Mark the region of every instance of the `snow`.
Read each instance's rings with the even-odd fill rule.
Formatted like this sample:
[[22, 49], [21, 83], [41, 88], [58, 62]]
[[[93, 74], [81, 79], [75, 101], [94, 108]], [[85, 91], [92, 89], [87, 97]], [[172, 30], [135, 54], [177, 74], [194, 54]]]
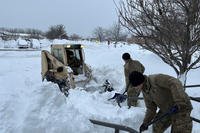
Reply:
[[18, 40], [17, 38], [18, 45], [27, 45], [27, 41], [23, 39], [19, 38]]
[[[115, 92], [120, 93], [124, 91], [125, 85], [123, 70], [123, 62], [120, 56], [125, 52], [129, 52], [133, 59], [137, 59], [146, 67], [145, 74], [165, 73], [173, 76], [177, 76], [171, 67], [162, 62], [160, 58], [150, 52], [144, 50], [134, 44], [130, 45], [121, 43], [117, 44], [116, 49], [113, 44], [108, 45], [105, 43], [100, 43], [84, 41], [79, 41], [73, 42], [66, 40], [55, 40], [51, 42], [44, 39], [38, 42], [32, 43], [38, 46], [42, 46], [43, 49], [49, 49], [50, 44], [55, 43], [77, 43], [84, 44], [85, 55], [86, 63], [90, 65], [93, 71], [93, 74], [98, 82], [91, 81], [87, 86], [91, 86], [91, 90], [84, 90], [84, 88], [79, 87], [70, 90], [68, 98], [63, 95], [55, 84], [41, 81], [41, 64], [40, 51], [0, 51], [0, 63], [1, 61], [0, 78], [0, 129], [0, 133], [56, 133], [54, 132], [63, 133], [114, 133], [113, 129], [91, 124], [89, 119], [94, 119], [128, 126], [138, 130], [141, 123], [144, 117], [145, 111], [145, 107], [143, 101], [140, 100], [139, 107], [128, 108], [125, 102], [120, 109], [115, 102], [106, 100], [113, 96]], [[199, 77], [200, 69], [196, 69], [188, 73], [187, 84], [199, 84], [200, 81]], [[113, 85], [115, 91], [111, 92], [102, 93], [102, 89], [100, 86], [104, 83], [107, 78]], [[192, 100], [193, 107], [192, 116], [200, 119], [200, 103], [194, 102]], [[200, 93], [197, 88], [189, 88], [185, 91], [191, 96], [198, 97]], [[0, 41], [0, 46], [2, 49], [5, 45], [9, 47], [16, 47], [16, 41], [12, 41], [6, 42]], [[193, 133], [198, 133], [200, 130], [200, 124], [193, 122]], [[150, 129], [144, 133], [151, 133]], [[170, 133], [169, 129], [166, 133]]]
[[40, 41], [36, 39], [32, 39], [31, 42], [33, 44], [33, 48], [40, 48], [41, 46], [41, 42]]

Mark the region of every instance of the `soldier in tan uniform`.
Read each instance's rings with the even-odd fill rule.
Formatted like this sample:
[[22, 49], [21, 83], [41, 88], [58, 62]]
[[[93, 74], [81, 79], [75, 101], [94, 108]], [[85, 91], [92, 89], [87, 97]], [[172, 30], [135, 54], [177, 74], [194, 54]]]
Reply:
[[124, 70], [126, 85], [128, 98], [127, 100], [127, 104], [129, 107], [130, 108], [132, 106], [137, 106], [137, 99], [130, 98], [133, 97], [138, 97], [140, 93], [140, 90], [136, 88], [129, 84], [129, 80], [128, 78], [130, 73], [134, 71], [138, 71], [139, 72], [144, 73], [145, 68], [144, 67], [139, 61], [131, 59], [130, 55], [129, 53], [125, 53], [122, 55], [122, 59], [123, 59], [125, 63], [124, 66]]
[[[147, 108], [145, 116], [143, 123], [140, 127], [140, 131], [143, 131], [148, 129], [148, 123], [157, 117], [157, 118], [168, 111], [169, 110], [174, 109], [175, 106], [177, 111], [170, 115], [168, 115], [164, 117], [160, 120], [153, 124], [153, 133], [163, 133], [171, 124], [171, 133], [191, 133], [192, 131], [192, 121], [190, 117], [192, 106], [190, 100], [188, 96], [183, 89], [181, 82], [177, 79], [168, 75], [160, 74], [146, 76], [139, 72], [133, 71], [129, 76], [129, 80], [132, 85], [141, 89], [143, 94], [146, 107]], [[157, 114], [156, 112], [157, 108], [159, 108], [159, 112]]]

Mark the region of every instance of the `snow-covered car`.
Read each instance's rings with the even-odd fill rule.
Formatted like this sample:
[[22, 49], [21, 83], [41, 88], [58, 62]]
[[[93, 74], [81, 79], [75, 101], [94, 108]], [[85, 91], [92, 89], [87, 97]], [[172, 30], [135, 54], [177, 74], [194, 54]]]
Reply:
[[30, 48], [30, 43], [27, 41], [19, 38], [17, 41], [18, 47], [20, 49], [25, 49]]

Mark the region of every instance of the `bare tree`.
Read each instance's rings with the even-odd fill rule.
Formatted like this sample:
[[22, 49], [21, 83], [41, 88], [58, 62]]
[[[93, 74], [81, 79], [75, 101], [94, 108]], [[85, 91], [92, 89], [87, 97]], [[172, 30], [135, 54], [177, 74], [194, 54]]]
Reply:
[[29, 37], [32, 38], [36, 39], [40, 39], [44, 38], [44, 34], [41, 30], [33, 29], [27, 29], [26, 28], [25, 33], [29, 34]]
[[102, 27], [98, 27], [94, 29], [93, 33], [95, 38], [97, 38], [100, 42], [105, 41], [105, 35], [106, 37], [105, 33], [105, 29], [102, 28]]
[[200, 66], [200, 0], [122, 0], [117, 7], [120, 18], [120, 23], [135, 35], [139, 37], [143, 38], [145, 43], [140, 45], [145, 49], [151, 51], [160, 57], [163, 61], [169, 65], [176, 71], [177, 77], [181, 79], [182, 83], [186, 84], [186, 77], [189, 70], [199, 68]]
[[120, 23], [117, 23], [113, 24], [113, 26], [109, 28], [106, 32], [106, 38], [111, 40], [115, 42], [115, 44], [120, 41], [126, 41], [127, 34], [123, 33], [122, 27], [121, 27]]
[[0, 32], [2, 32], [4, 34], [3, 39], [6, 40], [10, 40], [15, 39], [15, 40], [19, 38], [20, 37], [26, 39], [33, 38], [37, 39], [41, 39], [44, 38], [44, 34], [41, 30], [28, 28], [29, 29], [15, 28], [7, 28], [3, 27], [1, 28], [0, 26]]
[[74, 35], [73, 33], [70, 37], [71, 40], [78, 40], [82, 39], [79, 35], [74, 33]]
[[47, 30], [46, 37], [49, 39], [68, 39], [68, 38], [67, 34], [65, 30], [65, 26], [61, 24], [53, 26], [51, 26], [48, 31]]

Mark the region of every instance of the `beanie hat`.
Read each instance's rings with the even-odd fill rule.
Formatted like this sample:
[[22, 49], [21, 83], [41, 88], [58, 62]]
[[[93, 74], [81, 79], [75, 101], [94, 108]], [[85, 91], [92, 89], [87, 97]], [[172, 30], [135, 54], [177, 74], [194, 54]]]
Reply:
[[135, 71], [133, 71], [129, 76], [129, 81], [131, 85], [135, 87], [143, 83], [145, 79], [144, 75], [142, 73]]
[[130, 54], [129, 53], [125, 53], [122, 55], [122, 59], [126, 60], [130, 59]]

